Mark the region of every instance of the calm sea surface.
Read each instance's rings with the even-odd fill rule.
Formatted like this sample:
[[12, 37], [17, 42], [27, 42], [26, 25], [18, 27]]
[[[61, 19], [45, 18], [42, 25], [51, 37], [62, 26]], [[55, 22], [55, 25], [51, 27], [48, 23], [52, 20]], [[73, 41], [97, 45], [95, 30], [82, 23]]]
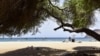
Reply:
[[[32, 37], [34, 38], [30, 38], [26, 37], [28, 38], [0, 38], [0, 42], [4, 42], [13, 41], [22, 41], [20, 42], [27, 41], [69, 41], [69, 38], [36, 38]], [[97, 41], [91, 38], [75, 38], [75, 41]]]

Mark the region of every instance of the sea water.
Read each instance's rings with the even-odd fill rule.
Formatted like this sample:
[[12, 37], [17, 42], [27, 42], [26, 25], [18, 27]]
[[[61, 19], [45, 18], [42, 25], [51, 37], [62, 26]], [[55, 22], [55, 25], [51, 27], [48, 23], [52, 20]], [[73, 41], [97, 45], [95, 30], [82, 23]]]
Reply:
[[[50, 38], [51, 37], [47, 38], [48, 37], [44, 38], [39, 38], [35, 37], [37, 38], [32, 37], [34, 38], [30, 37], [32, 38], [26, 37], [28, 38], [0, 38], [0, 42], [4, 42], [13, 41], [22, 41], [20, 42], [27, 41], [69, 41], [69, 38], [68, 37], [64, 38], [56, 38], [58, 37], [54, 38], [56, 37], [52, 38], [54, 37]], [[87, 37], [83, 38], [81, 38], [77, 37], [79, 38], [74, 38], [76, 42], [77, 41], [97, 41], [92, 38], [85, 38]]]

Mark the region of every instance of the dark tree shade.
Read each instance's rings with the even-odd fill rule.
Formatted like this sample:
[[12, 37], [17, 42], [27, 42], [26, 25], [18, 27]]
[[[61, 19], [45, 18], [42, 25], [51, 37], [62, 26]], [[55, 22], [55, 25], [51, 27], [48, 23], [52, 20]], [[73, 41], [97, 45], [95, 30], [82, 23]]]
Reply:
[[26, 32], [32, 30], [30, 31], [36, 32], [37, 29], [40, 24], [41, 23], [46, 19], [44, 18], [46, 14], [42, 9], [42, 4], [44, 3], [41, 3], [45, 0], [0, 0], [0, 34], [13, 35], [17, 34], [26, 33]]

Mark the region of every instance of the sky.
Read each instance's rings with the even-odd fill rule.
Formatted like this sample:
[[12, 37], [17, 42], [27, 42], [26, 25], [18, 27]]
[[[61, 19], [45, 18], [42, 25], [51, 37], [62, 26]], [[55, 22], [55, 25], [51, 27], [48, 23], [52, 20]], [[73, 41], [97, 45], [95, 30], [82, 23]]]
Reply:
[[[13, 36], [16, 37], [44, 37], [42, 38], [47, 37], [52, 37], [50, 38], [55, 37], [65, 37], [63, 38], [68, 37], [70, 36], [71, 37], [75, 36], [76, 37], [85, 37], [87, 35], [84, 33], [78, 33], [80, 34], [76, 33], [70, 33], [66, 31], [65, 33], [62, 29], [60, 29], [56, 31], [52, 30], [57, 27], [58, 27], [57, 23], [53, 20], [52, 19], [54, 18], [52, 18], [48, 19], [45, 23], [44, 21], [44, 25], [43, 23], [39, 29], [39, 32], [34, 35], [31, 34], [33, 33], [28, 33], [24, 35], [20, 36]], [[100, 14], [97, 10], [95, 13], [96, 20], [95, 25], [91, 26], [90, 29], [100, 29], [100, 24], [99, 26], [100, 22], [100, 18], [99, 20], [100, 16]], [[63, 0], [60, 0], [60, 6], [62, 6]]]
[[91, 27], [89, 28], [94, 29], [100, 29], [100, 12], [99, 11], [95, 11], [95, 19], [96, 17], [95, 25], [94, 25]]

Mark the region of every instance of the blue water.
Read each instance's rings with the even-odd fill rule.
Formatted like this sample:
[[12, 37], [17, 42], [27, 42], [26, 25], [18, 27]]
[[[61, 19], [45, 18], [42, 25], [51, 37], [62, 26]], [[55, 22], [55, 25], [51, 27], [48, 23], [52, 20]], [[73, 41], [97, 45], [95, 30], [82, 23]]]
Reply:
[[[0, 42], [4, 42], [13, 41], [22, 41], [20, 42], [25, 41], [64, 41], [64, 40], [68, 41], [70, 39], [66, 38], [0, 38]], [[75, 38], [75, 41], [96, 41], [94, 39], [90, 38]]]

